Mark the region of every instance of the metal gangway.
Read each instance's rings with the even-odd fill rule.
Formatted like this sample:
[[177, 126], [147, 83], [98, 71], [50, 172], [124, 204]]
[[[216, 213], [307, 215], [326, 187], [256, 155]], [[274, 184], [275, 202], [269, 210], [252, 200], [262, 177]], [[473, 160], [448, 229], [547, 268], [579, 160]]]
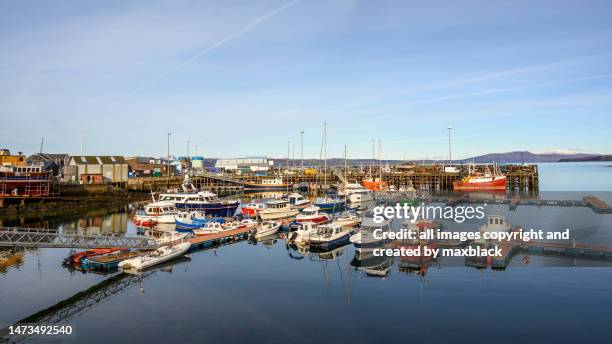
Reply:
[[12, 227], [0, 227], [0, 247], [27, 247], [50, 248], [78, 248], [82, 249], [107, 248], [155, 249], [159, 246], [154, 239], [143, 236], [126, 236], [114, 234], [102, 235], [68, 234], [55, 229], [36, 229]]

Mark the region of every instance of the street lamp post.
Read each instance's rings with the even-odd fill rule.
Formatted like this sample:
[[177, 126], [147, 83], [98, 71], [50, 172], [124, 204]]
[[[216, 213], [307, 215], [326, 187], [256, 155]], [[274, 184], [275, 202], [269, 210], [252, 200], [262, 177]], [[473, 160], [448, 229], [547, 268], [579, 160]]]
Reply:
[[301, 147], [301, 169], [303, 172], [304, 168], [304, 164], [303, 147], [303, 140], [304, 130], [302, 130], [300, 131]]
[[170, 137], [172, 133], [170, 132], [168, 132], [167, 135], [167, 175], [169, 178], [170, 174], [170, 166], [169, 168], [170, 162]]
[[448, 129], [448, 136], [449, 154], [449, 165], [453, 164], [452, 163], [452, 158], [451, 141], [451, 133], [452, 127], [450, 126], [446, 129]]

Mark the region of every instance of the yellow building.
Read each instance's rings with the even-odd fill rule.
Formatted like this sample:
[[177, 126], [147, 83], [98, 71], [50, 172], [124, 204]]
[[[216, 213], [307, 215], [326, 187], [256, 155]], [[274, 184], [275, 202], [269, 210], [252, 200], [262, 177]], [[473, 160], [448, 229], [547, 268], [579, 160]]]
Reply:
[[9, 150], [7, 149], [0, 149], [0, 165], [5, 166], [26, 166], [26, 158], [20, 151], [18, 155], [11, 155]]

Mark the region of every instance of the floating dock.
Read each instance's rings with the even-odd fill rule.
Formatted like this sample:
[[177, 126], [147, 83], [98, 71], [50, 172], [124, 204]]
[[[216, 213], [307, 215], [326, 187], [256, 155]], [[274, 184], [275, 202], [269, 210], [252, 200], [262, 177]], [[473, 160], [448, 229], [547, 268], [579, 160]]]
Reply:
[[225, 244], [236, 241], [247, 239], [253, 230], [249, 228], [240, 228], [232, 230], [224, 231], [219, 233], [209, 234], [195, 237], [187, 239], [186, 242], [191, 243], [191, 247], [190, 251], [194, 251], [206, 248], [213, 246]]

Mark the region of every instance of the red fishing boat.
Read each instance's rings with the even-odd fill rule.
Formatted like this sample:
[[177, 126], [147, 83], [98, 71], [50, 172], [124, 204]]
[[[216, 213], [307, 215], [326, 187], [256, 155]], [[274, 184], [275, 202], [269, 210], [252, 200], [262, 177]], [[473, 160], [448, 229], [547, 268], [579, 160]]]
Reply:
[[453, 181], [453, 191], [467, 191], [490, 190], [506, 190], [507, 180], [506, 175], [502, 174], [497, 166], [494, 166], [492, 173], [487, 166], [485, 173], [473, 171], [471, 166], [469, 175], [457, 181]]
[[362, 181], [362, 185], [366, 188], [372, 191], [382, 191], [387, 190], [388, 186], [386, 182], [385, 181], [381, 181], [380, 178], [367, 178]]
[[69, 260], [72, 264], [76, 265], [80, 264], [82, 260], [91, 257], [103, 254], [108, 254], [117, 252], [123, 250], [119, 248], [99, 248], [97, 249], [93, 249], [74, 253], [69, 256]]

